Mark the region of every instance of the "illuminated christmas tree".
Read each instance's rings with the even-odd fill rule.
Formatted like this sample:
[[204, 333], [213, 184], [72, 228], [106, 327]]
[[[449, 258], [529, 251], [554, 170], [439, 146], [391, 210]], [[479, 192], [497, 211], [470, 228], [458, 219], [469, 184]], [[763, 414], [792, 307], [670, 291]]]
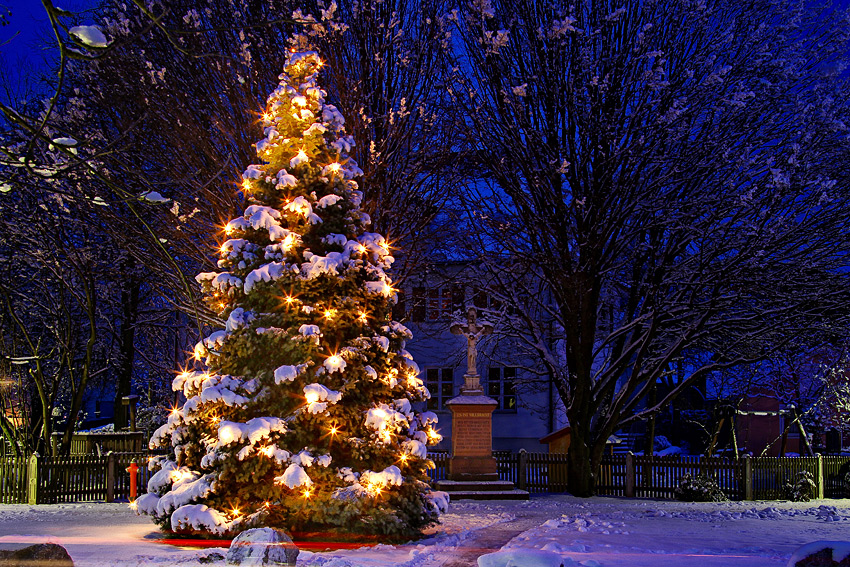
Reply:
[[364, 231], [370, 220], [359, 208], [361, 196], [354, 179], [362, 172], [348, 156], [353, 140], [345, 134], [342, 115], [325, 100], [316, 79], [322, 62], [314, 52], [292, 53], [262, 116], [265, 138], [256, 144], [261, 164], [248, 166], [241, 185], [249, 207], [225, 226], [217, 272], [199, 274], [209, 306], [227, 321], [225, 330], [216, 331], [196, 346], [191, 367], [177, 375], [173, 385], [187, 400], [151, 438], [151, 447], [168, 447], [170, 454], [151, 462], [158, 470], [135, 506], [167, 529], [230, 535], [252, 527], [269, 526], [300, 532], [329, 531], [409, 536], [434, 523], [445, 504], [444, 494], [429, 491], [427, 445], [439, 441], [434, 414], [414, 411], [413, 404], [430, 396], [418, 377], [418, 367], [403, 347], [411, 332], [390, 318], [396, 292], [385, 272], [393, 261], [387, 241], [380, 235]]

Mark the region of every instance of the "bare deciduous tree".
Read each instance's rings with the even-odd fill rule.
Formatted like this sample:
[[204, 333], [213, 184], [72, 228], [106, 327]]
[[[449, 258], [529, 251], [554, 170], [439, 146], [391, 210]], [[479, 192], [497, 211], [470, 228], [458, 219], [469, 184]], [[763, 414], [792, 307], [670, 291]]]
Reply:
[[[569, 487], [575, 495], [591, 495], [607, 437], [623, 425], [650, 417], [700, 377], [715, 370], [766, 357], [777, 346], [802, 335], [816, 343], [821, 333], [847, 323], [848, 180], [837, 164], [847, 156], [845, 77], [839, 74], [847, 52], [847, 29], [836, 12], [761, 0], [744, 4], [725, 1], [509, 2], [480, 0], [462, 4], [454, 19], [464, 51], [457, 59], [454, 92], [463, 106], [470, 147], [487, 170], [486, 181], [471, 185], [470, 209], [487, 233], [486, 244], [550, 290], [553, 303], [544, 306], [564, 337], [553, 344], [538, 339], [532, 316], [524, 333], [556, 385], [571, 425]], [[650, 394], [660, 377], [689, 351], [709, 354], [685, 359], [684, 376], [669, 392], [652, 400]]]
[[[129, 393], [139, 355], [139, 334], [148, 323], [139, 314], [146, 308], [139, 296], [144, 289], [156, 290], [165, 301], [205, 323], [214, 323], [214, 315], [196, 306], [191, 276], [211, 262], [211, 251], [201, 243], [242, 206], [237, 183], [243, 164], [254, 158], [253, 143], [262, 137], [259, 114], [266, 93], [276, 81], [292, 35], [300, 31], [328, 59], [326, 67], [331, 86], [330, 97], [346, 115], [360, 117], [349, 126], [356, 139], [365, 175], [364, 196], [377, 225], [413, 251], [404, 260], [416, 260], [428, 242], [423, 233], [436, 214], [446, 180], [432, 143], [447, 122], [435, 109], [440, 102], [438, 52], [444, 38], [436, 4], [411, 1], [376, 3], [371, 7], [334, 9], [316, 3], [293, 15], [295, 2], [245, 0], [227, 3], [219, 0], [154, 2], [102, 2], [95, 16], [105, 37], [105, 48], [82, 40], [70, 31], [76, 16], [44, 2], [59, 47], [59, 77], [42, 113], [25, 113], [8, 104], [2, 108], [17, 144], [5, 143], [5, 181], [15, 184], [49, 180], [57, 194], [95, 206], [104, 246], [122, 250], [121, 271], [113, 333], [120, 352], [111, 361], [117, 386], [115, 409], [122, 424], [120, 398]], [[70, 145], [55, 148], [63, 159], [43, 162], [39, 151], [56, 138]], [[412, 268], [414, 261], [400, 262], [397, 278]], [[362, 70], [361, 75], [351, 76], [342, 67]]]

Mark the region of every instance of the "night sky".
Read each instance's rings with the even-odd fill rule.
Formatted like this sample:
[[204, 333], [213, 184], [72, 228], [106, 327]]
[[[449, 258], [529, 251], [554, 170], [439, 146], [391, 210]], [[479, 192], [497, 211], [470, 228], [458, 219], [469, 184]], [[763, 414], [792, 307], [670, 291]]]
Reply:
[[[12, 14], [9, 18], [9, 25], [0, 28], [0, 53], [3, 57], [3, 65], [12, 67], [33, 69], [43, 66], [46, 54], [43, 44], [38, 40], [48, 37], [51, 33], [49, 25], [41, 0], [0, 0], [0, 6], [6, 9], [11, 10]], [[69, 11], [80, 12], [92, 8], [97, 4], [97, 0], [60, 0], [53, 3]], [[92, 19], [83, 14], [81, 19], [82, 23], [95, 23]]]

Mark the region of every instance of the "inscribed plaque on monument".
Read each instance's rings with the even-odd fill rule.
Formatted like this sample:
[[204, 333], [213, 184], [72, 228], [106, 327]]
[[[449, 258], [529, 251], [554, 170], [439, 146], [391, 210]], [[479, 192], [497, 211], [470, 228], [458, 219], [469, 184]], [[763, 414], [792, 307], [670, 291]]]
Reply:
[[456, 414], [454, 420], [454, 431], [452, 436], [454, 443], [454, 454], [460, 456], [490, 456], [492, 448], [491, 423], [490, 413], [480, 412], [467, 414], [463, 413]]

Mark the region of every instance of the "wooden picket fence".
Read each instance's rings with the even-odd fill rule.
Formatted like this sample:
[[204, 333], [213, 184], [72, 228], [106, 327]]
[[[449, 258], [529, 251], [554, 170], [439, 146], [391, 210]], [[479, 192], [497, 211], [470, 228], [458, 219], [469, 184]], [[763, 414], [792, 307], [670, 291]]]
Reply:
[[[630, 454], [605, 456], [598, 474], [597, 493], [601, 495], [652, 498], [673, 498], [675, 489], [685, 474], [701, 474], [714, 478], [728, 498], [742, 500], [769, 500], [785, 498], [784, 487], [802, 470], [812, 473], [816, 485], [815, 498], [845, 498], [844, 476], [850, 469], [850, 456], [840, 456], [743, 458], [738, 460], [689, 456], [638, 456]], [[43, 457], [36, 455], [26, 458], [0, 457], [0, 503], [20, 503], [39, 504], [90, 501], [112, 501], [128, 499], [130, 494], [130, 475], [126, 470], [134, 460], [138, 465], [137, 482], [138, 495], [144, 493], [151, 473], [147, 468], [148, 453], [112, 453], [102, 456]], [[500, 478], [534, 494], [567, 492], [567, 454], [519, 452], [494, 452]], [[432, 453], [428, 456], [435, 465], [427, 471], [434, 482], [448, 477], [448, 453]]]
[[[729, 498], [737, 500], [776, 500], [785, 498], [785, 484], [793, 481], [799, 471], [810, 471], [816, 483], [814, 498], [845, 498], [844, 476], [850, 469], [850, 456], [775, 457], [731, 459], [695, 456], [638, 456], [630, 454], [606, 455], [602, 461], [597, 479], [597, 491], [598, 495], [670, 499], [674, 498], [674, 492], [685, 474], [707, 476], [714, 479]], [[513, 482], [518, 488], [534, 493], [559, 493], [567, 491], [567, 462], [565, 454], [520, 452], [494, 452], [500, 479]], [[447, 479], [449, 455], [445, 453], [435, 453], [428, 456], [436, 465], [429, 473], [433, 481]]]
[[26, 458], [5, 457], [0, 460], [0, 503], [46, 504], [89, 501], [104, 501], [109, 502], [130, 498], [130, 474], [127, 470], [133, 460], [138, 464], [137, 481], [137, 495], [144, 492], [151, 473], [147, 469], [147, 453], [110, 453], [102, 456], [89, 455], [62, 457], [43, 457], [36, 454]]
[[[715, 479], [722, 490], [732, 498], [743, 499], [743, 494], [738, 495], [739, 467], [734, 461], [718, 458], [707, 458], [696, 456], [668, 456], [664, 457], [646, 456], [635, 456], [631, 460], [627, 454], [620, 458], [624, 472], [623, 495], [650, 498], [674, 498], [674, 492], [684, 474], [696, 475], [705, 474]], [[629, 482], [629, 479], [633, 469], [633, 481]], [[613, 456], [612, 461], [619, 458]], [[603, 462], [603, 470], [607, 463]]]
[[0, 460], [0, 503], [27, 503], [27, 463], [27, 459], [23, 458], [5, 457]]
[[692, 456], [636, 456], [629, 454], [608, 456], [602, 462], [597, 490], [600, 495], [658, 498], [673, 498], [675, 489], [686, 474], [707, 476], [714, 479], [729, 498], [740, 500], [774, 500], [786, 498], [785, 485], [794, 481], [798, 473], [805, 471], [811, 473], [816, 485], [814, 498], [845, 498], [844, 476], [850, 469], [850, 456], [784, 457], [743, 458], [738, 460]]

